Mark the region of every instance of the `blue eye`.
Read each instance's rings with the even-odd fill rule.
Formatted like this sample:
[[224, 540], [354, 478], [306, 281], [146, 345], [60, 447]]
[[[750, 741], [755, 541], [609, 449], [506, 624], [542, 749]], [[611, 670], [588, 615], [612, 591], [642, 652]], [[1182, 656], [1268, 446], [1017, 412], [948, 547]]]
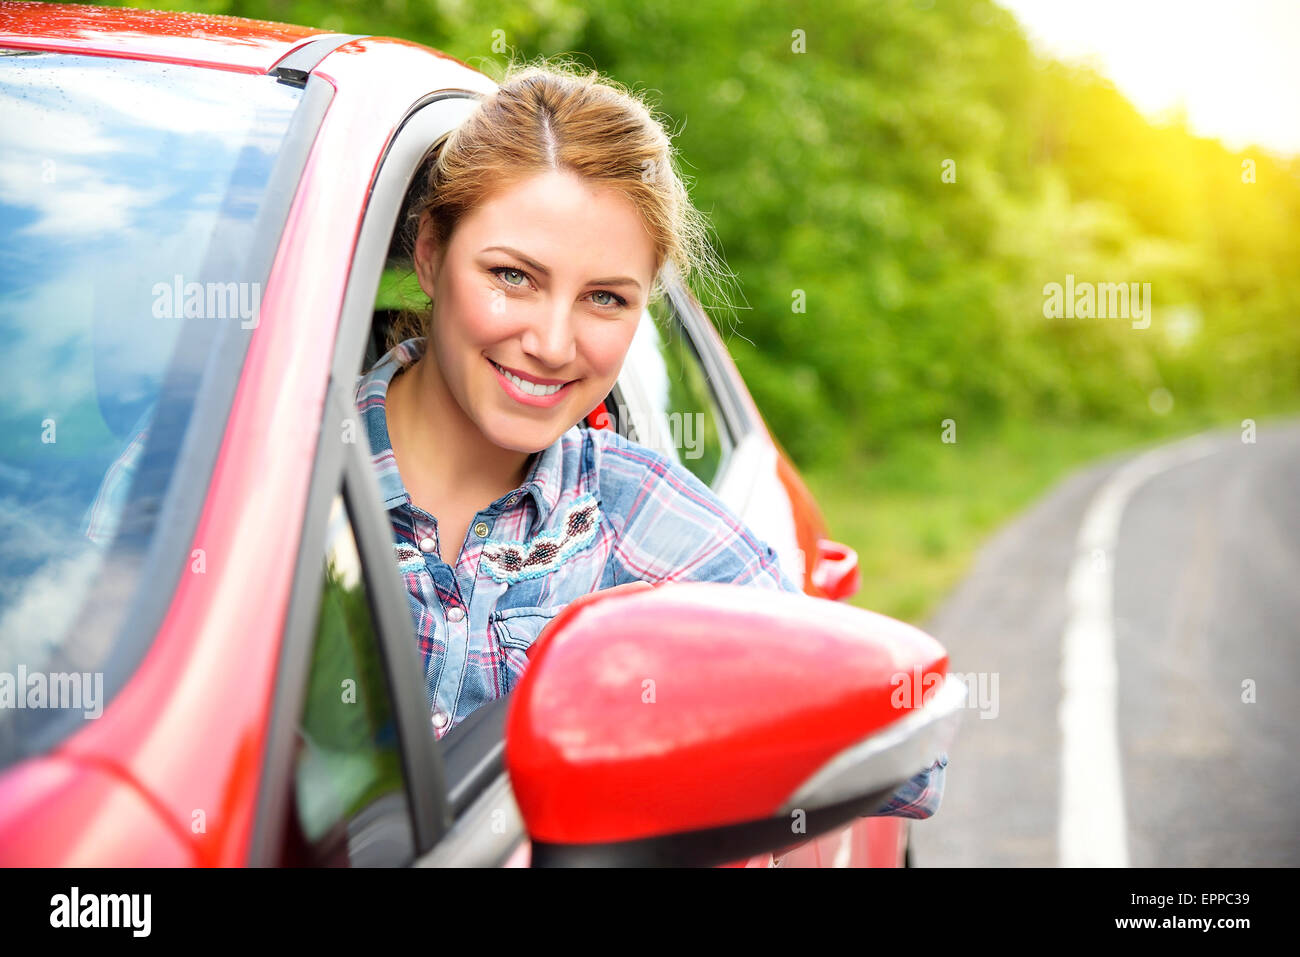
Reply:
[[[514, 288], [521, 288], [523, 284], [527, 282], [528, 274], [524, 271], [515, 267], [500, 266], [498, 267], [490, 267], [488, 271], [506, 284]], [[606, 309], [627, 307], [627, 300], [607, 290], [598, 290], [591, 295], [603, 295], [609, 297], [608, 301], [602, 302], [592, 301], [597, 305]], [[507, 274], [516, 274], [521, 277], [521, 282], [513, 282], [503, 277]]]
[[[495, 267], [488, 270], [499, 278], [505, 273], [511, 273], [518, 274], [521, 278], [521, 282], [526, 279], [526, 275], [523, 271], [513, 267]], [[508, 285], [517, 286], [521, 284], [504, 280]]]

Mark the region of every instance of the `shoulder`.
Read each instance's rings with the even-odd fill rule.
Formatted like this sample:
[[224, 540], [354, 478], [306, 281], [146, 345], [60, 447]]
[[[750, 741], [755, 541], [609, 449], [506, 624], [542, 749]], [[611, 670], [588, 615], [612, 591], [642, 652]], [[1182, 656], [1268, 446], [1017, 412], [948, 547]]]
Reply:
[[398, 370], [418, 359], [422, 353], [424, 339], [416, 337], [399, 343], [378, 359], [371, 368], [357, 375], [355, 381], [355, 395], [358, 406], [363, 407], [368, 399], [381, 398], [385, 395], [388, 385]]
[[609, 429], [582, 429], [589, 450], [585, 456], [599, 486], [602, 507], [618, 525], [650, 503], [667, 506], [684, 499], [715, 509], [721, 505], [711, 491], [693, 474], [669, 454], [628, 439]]
[[766, 553], [766, 545], [713, 490], [669, 452], [645, 446], [608, 430], [588, 430], [593, 449], [591, 457], [599, 485], [601, 508], [610, 521], [624, 547], [641, 547], [667, 554], [693, 548], [713, 551], [733, 543], [740, 551]]
[[692, 473], [681, 465], [674, 456], [624, 437], [612, 429], [589, 429], [582, 429], [585, 439], [593, 448], [597, 466], [612, 477], [625, 476], [643, 479], [649, 476], [663, 477], [670, 474], [698, 481]]
[[715, 581], [794, 591], [800, 590], [782, 571], [776, 553], [698, 477], [672, 455], [623, 438], [608, 430], [589, 430], [595, 470], [599, 476], [601, 508], [616, 533], [610, 560], [618, 567], [613, 581]]

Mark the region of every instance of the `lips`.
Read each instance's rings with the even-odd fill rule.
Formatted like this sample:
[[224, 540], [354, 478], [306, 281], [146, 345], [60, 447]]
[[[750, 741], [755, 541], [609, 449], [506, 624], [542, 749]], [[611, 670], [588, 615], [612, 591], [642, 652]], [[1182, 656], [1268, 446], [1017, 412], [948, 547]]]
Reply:
[[525, 404], [543, 407], [549, 407], [557, 403], [567, 394], [567, 390], [576, 380], [553, 380], [540, 382], [529, 377], [522, 376], [488, 358], [490, 363], [496, 371], [503, 388], [513, 398]]
[[540, 377], [531, 375], [522, 371], [501, 365], [490, 359], [488, 361], [492, 363], [497, 369], [507, 375], [511, 375], [535, 385], [545, 386], [564, 385], [573, 380], [555, 379]]

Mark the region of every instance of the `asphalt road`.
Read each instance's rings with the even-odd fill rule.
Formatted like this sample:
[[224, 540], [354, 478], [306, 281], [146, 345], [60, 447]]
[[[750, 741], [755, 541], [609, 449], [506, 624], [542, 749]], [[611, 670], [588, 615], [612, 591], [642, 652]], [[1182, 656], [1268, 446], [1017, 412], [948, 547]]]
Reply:
[[[926, 626], [949, 650], [951, 671], [997, 677], [996, 717], [989, 701], [968, 706], [950, 754], [943, 804], [935, 817], [910, 825], [917, 866], [1052, 866], [1076, 863], [1071, 847], [1111, 847], [1130, 866], [1294, 866], [1300, 863], [1300, 760], [1295, 749], [1300, 710], [1300, 424], [1264, 425], [1248, 445], [1237, 432], [1215, 434], [1190, 458], [1154, 462], [1116, 498], [1116, 484], [1138, 456], [1123, 456], [1073, 475], [984, 546], [971, 573]], [[1117, 525], [1111, 549], [1081, 548], [1081, 523], [1109, 507]], [[1105, 589], [1086, 589], [1087, 610], [1067, 587], [1083, 559], [1104, 570]], [[1106, 674], [1113, 659], [1114, 683], [1098, 690], [1067, 676], [1081, 668]], [[1069, 696], [1091, 719], [1066, 733], [1063, 702]], [[1087, 626], [1076, 632], [1075, 663], [1064, 670], [1068, 630], [1082, 618]], [[1104, 801], [1113, 771], [1115, 805]]]

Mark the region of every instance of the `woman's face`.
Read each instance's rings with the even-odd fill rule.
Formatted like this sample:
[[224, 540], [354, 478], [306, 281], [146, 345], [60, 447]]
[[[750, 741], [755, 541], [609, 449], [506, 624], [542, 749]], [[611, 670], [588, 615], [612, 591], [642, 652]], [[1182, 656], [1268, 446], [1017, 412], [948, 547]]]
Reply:
[[591, 411], [609, 393], [632, 341], [654, 277], [655, 248], [635, 207], [623, 193], [607, 187], [594, 187], [571, 173], [545, 172], [494, 195], [459, 223], [445, 249], [437, 247], [426, 215], [416, 244], [415, 263], [421, 286], [434, 302], [428, 353], [452, 397], [488, 440], [498, 446], [528, 453], [542, 450]]

